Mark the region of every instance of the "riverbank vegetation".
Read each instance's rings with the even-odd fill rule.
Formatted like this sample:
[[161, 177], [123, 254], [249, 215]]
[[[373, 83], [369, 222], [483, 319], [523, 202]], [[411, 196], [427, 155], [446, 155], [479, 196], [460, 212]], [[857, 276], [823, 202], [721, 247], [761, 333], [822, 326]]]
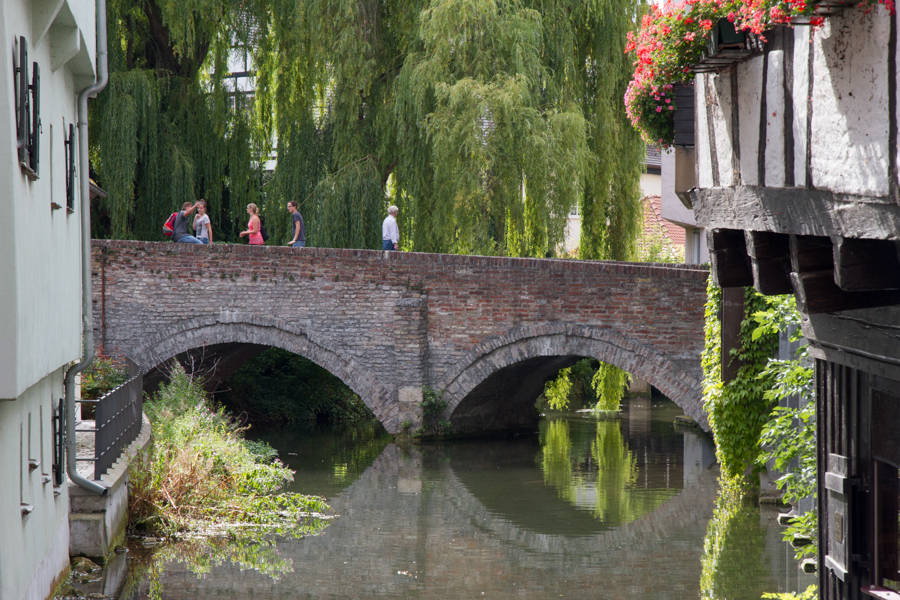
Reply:
[[544, 391], [537, 401], [539, 409], [549, 408], [558, 411], [583, 408], [589, 408], [600, 411], [618, 411], [630, 376], [619, 368], [585, 357], [569, 368], [562, 369], [552, 378], [546, 382]]
[[127, 372], [125, 364], [121, 359], [113, 358], [99, 351], [88, 368], [81, 373], [81, 399], [98, 399], [110, 391], [127, 381]]
[[153, 440], [149, 449], [134, 460], [130, 475], [129, 518], [131, 528], [172, 537], [226, 534], [233, 538], [248, 534], [256, 537], [268, 533], [295, 536], [317, 533], [325, 527], [329, 508], [322, 498], [278, 491], [293, 478], [293, 473], [276, 458], [276, 452], [266, 444], [248, 441], [242, 437], [247, 428], [239, 424], [222, 409], [213, 407], [206, 398], [200, 383], [188, 376], [180, 366], [174, 366], [170, 379], [144, 407], [153, 429]]

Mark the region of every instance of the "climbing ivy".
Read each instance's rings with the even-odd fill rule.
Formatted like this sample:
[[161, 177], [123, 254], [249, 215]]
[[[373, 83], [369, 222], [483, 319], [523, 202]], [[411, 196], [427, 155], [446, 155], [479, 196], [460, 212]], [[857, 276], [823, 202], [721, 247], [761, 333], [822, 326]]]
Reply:
[[758, 443], [763, 427], [769, 419], [773, 403], [765, 394], [773, 385], [773, 376], [763, 374], [769, 359], [774, 356], [778, 342], [777, 329], [760, 329], [751, 316], [768, 308], [767, 299], [750, 288], [745, 289], [744, 317], [740, 329], [740, 348], [732, 350], [729, 360], [741, 362], [734, 379], [726, 384], [721, 379], [721, 328], [719, 316], [722, 302], [722, 290], [710, 281], [708, 285], [708, 297], [705, 316], [705, 348], [701, 358], [704, 375], [703, 386], [704, 403], [716, 445], [717, 458], [721, 467], [723, 480], [740, 482], [746, 491], [754, 494], [758, 492]]

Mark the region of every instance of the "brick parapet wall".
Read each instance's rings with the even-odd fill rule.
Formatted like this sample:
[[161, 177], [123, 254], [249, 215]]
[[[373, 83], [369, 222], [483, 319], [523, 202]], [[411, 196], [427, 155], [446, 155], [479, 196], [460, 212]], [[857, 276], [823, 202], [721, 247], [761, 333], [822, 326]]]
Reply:
[[443, 387], [471, 379], [467, 393], [486, 369], [483, 361], [504, 350], [512, 353], [510, 331], [532, 340], [514, 352], [539, 352], [549, 357], [567, 339], [561, 325], [582, 327], [571, 335], [624, 340], [628, 357], [612, 360], [648, 363], [653, 356], [655, 370], [681, 370], [667, 375], [682, 379], [686, 395], [699, 394], [699, 355], [703, 342], [702, 322], [707, 270], [686, 266], [430, 254], [318, 248], [256, 247], [236, 245], [203, 246], [133, 241], [94, 241], [94, 323], [96, 340], [105, 342], [106, 351], [127, 353], [142, 361], [160, 361], [198, 345], [245, 341], [279, 346], [303, 353], [348, 382], [384, 421], [403, 420], [405, 412], [394, 408], [401, 388]]

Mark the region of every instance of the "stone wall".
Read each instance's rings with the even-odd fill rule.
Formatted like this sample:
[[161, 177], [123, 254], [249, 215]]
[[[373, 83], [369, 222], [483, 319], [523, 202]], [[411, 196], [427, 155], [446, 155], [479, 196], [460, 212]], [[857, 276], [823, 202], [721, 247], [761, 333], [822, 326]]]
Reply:
[[485, 417], [484, 403], [497, 402], [489, 419], [470, 428], [498, 428], [519, 423], [496, 417], [504, 400], [478, 392], [479, 387], [502, 370], [510, 375], [499, 386], [533, 404], [536, 382], [508, 368], [534, 359], [532, 374], [567, 357], [590, 356], [627, 369], [664, 392], [704, 425], [706, 421], [700, 407], [699, 362], [707, 270], [682, 266], [487, 257], [312, 248], [301, 249], [223, 245], [208, 247], [145, 242], [95, 241], [94, 246], [94, 323], [96, 339], [111, 353], [129, 354], [146, 370], [190, 349], [229, 343], [275, 346], [303, 355], [338, 376], [363, 398], [390, 432], [397, 432], [404, 421], [416, 422], [422, 385], [447, 390], [448, 416], [455, 417], [464, 399], [482, 397], [465, 411], [470, 420]]

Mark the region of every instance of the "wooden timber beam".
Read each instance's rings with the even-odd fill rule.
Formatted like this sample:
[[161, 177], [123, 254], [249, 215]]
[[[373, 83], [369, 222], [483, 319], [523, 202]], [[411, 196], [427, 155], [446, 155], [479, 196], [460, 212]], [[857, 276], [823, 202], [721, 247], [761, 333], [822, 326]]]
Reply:
[[746, 287], [754, 284], [753, 274], [743, 231], [727, 229], [712, 229], [707, 231], [707, 239], [709, 250], [711, 266], [711, 273], [714, 283], [722, 288], [741, 287]]
[[789, 235], [770, 232], [758, 231], [744, 231], [747, 253], [750, 259], [754, 288], [760, 293], [766, 295], [778, 295], [792, 293], [793, 289], [790, 277], [791, 268]]
[[835, 283], [835, 264], [831, 239], [823, 236], [808, 236], [790, 235], [790, 245], [792, 269], [791, 279], [798, 306], [804, 314], [817, 314], [900, 304], [900, 291], [869, 291], [849, 292], [842, 289]]
[[741, 348], [741, 339], [740, 332], [745, 310], [745, 290], [741, 287], [723, 288], [720, 318], [720, 365], [722, 382], [727, 383], [735, 379], [743, 362], [732, 356], [731, 350]]
[[850, 292], [892, 290], [900, 289], [900, 258], [898, 254], [897, 242], [886, 240], [847, 238], [832, 235], [835, 281], [841, 289]]

